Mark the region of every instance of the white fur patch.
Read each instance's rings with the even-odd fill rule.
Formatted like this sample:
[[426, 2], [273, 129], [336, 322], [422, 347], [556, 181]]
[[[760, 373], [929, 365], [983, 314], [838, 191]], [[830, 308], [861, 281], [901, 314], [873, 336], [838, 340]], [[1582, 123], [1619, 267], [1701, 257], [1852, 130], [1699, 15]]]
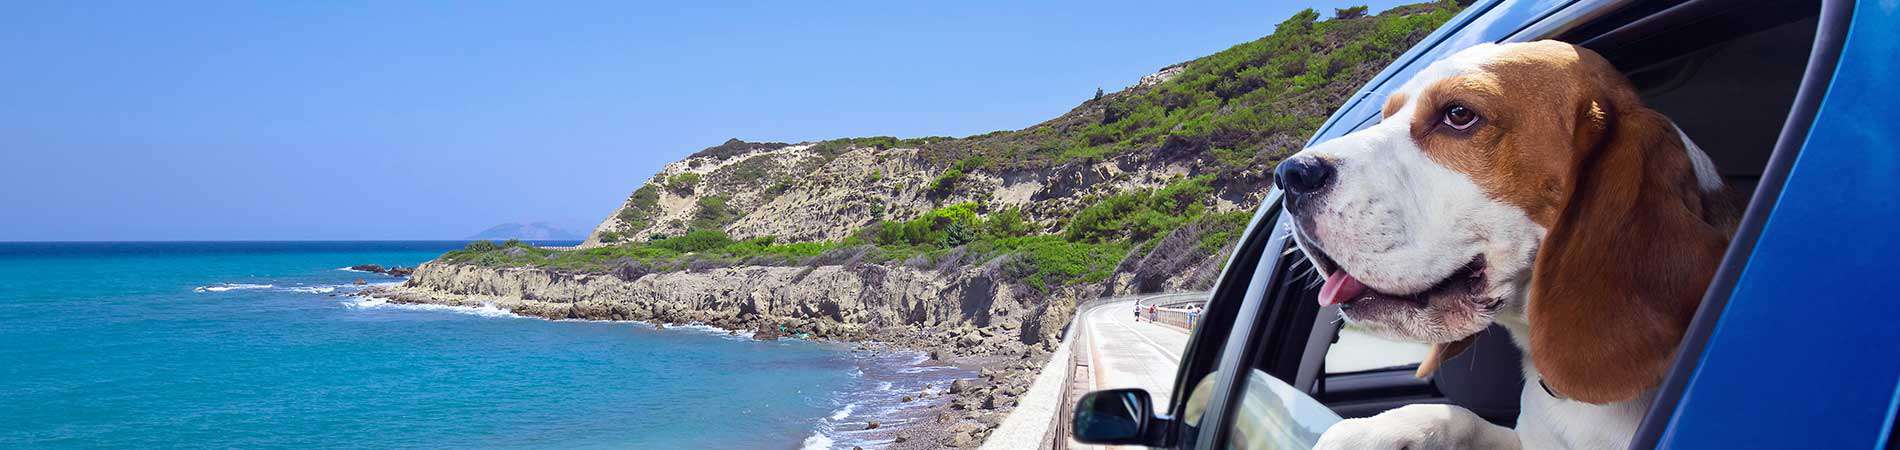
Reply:
[[1698, 181], [1698, 186], [1705, 192], [1720, 190], [1724, 185], [1724, 181], [1712, 159], [1691, 139], [1687, 136], [1680, 126], [1671, 121], [1671, 126], [1677, 133], [1691, 162]]

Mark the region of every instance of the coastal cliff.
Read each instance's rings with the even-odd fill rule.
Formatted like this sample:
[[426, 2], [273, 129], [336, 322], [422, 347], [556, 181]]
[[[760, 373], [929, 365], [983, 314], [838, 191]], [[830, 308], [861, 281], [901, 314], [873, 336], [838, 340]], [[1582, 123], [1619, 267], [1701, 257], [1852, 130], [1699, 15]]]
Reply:
[[793, 267], [749, 266], [647, 274], [630, 279], [613, 274], [566, 273], [534, 268], [496, 268], [433, 262], [422, 265], [408, 282], [379, 290], [375, 295], [400, 302], [495, 307], [521, 315], [551, 319], [629, 320], [669, 324], [704, 324], [731, 330], [754, 330], [758, 333], [802, 334], [821, 339], [853, 341], [872, 339], [911, 341], [914, 336], [956, 332], [958, 340], [925, 339], [916, 343], [954, 355], [1021, 354], [1025, 349], [1047, 347], [1056, 340], [1082, 289], [1046, 295], [1019, 284], [1000, 281], [990, 267], [960, 267], [947, 271], [867, 264]]
[[515, 242], [476, 242], [419, 267], [409, 282], [369, 293], [394, 302], [493, 307], [532, 317], [704, 324], [771, 339], [786, 336], [886, 345], [925, 352], [938, 362], [978, 368], [983, 376], [951, 386], [935, 435], [893, 437], [898, 446], [973, 446], [995, 427], [1061, 338], [1078, 302], [1105, 296], [1209, 288], [1271, 182], [1271, 167], [1296, 150], [1335, 108], [1395, 57], [1462, 8], [1453, 1], [1404, 5], [1370, 17], [1361, 8], [1340, 10], [1331, 21], [1308, 9], [1279, 24], [1272, 35], [1202, 58], [1169, 66], [1118, 92], [1100, 91], [1065, 114], [1027, 128], [966, 137], [853, 138], [797, 143], [724, 142], [667, 165], [639, 186], [574, 249], [545, 249]]
[[[948, 383], [934, 395], [951, 397], [934, 412], [933, 424], [892, 429], [889, 437], [897, 447], [971, 446], [979, 443], [1028, 389], [1029, 382], [1058, 342], [1079, 298], [1093, 298], [1097, 289], [1069, 289], [1046, 294], [998, 275], [996, 267], [960, 267], [945, 271], [867, 264], [794, 267], [738, 267], [646, 274], [630, 279], [611, 274], [576, 274], [529, 268], [497, 268], [434, 262], [422, 265], [403, 285], [377, 288], [365, 294], [398, 303], [499, 308], [518, 315], [551, 319], [638, 321], [660, 324], [702, 324], [735, 331], [749, 330], [755, 338], [799, 337], [822, 340], [872, 343], [929, 354], [929, 364], [953, 364], [979, 371], [979, 378]], [[917, 393], [920, 400], [934, 393]]]

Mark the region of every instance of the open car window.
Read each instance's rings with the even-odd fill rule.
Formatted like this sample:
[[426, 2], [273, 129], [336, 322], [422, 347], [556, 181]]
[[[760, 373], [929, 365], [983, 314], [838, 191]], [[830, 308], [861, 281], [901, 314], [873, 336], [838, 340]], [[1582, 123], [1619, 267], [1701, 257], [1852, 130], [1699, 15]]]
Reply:
[[[1765, 181], [1764, 174], [1799, 88], [1815, 34], [1819, 1], [1702, 0], [1629, 4], [1611, 11], [1588, 11], [1601, 3], [1580, 6], [1551, 15], [1548, 21], [1572, 21], [1566, 24], [1541, 23], [1527, 28], [1551, 34], [1514, 36], [1509, 41], [1555, 38], [1594, 48], [1626, 75], [1650, 107], [1672, 118], [1689, 138], [1710, 155], [1739, 209]], [[1412, 403], [1449, 403], [1461, 405], [1500, 425], [1514, 426], [1522, 384], [1519, 354], [1501, 327], [1486, 331], [1475, 350], [1446, 365], [1458, 367], [1427, 380], [1415, 379], [1412, 373], [1427, 348], [1420, 344], [1387, 340], [1338, 321], [1336, 313], [1314, 307], [1318, 283], [1295, 272], [1282, 278], [1277, 289], [1287, 292], [1272, 309], [1310, 319], [1305, 341], [1296, 342], [1279, 335], [1261, 337], [1249, 367], [1308, 393], [1342, 417], [1364, 417]], [[1377, 113], [1357, 108], [1339, 122], [1355, 124], [1354, 130], [1377, 123]], [[1233, 429], [1236, 446], [1243, 432], [1238, 424]], [[1260, 321], [1286, 320], [1263, 314]], [[1304, 364], [1287, 364], [1287, 358], [1302, 359]], [[1257, 393], [1241, 390], [1241, 400]]]

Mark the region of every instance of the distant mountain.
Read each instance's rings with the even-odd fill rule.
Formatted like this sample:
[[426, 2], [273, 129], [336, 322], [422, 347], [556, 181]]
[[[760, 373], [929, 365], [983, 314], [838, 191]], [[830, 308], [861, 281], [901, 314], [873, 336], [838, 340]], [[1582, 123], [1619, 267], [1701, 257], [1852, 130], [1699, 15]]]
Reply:
[[536, 222], [527, 224], [513, 223], [507, 223], [494, 226], [467, 238], [473, 240], [519, 239], [524, 240], [581, 240], [582, 236], [555, 227], [545, 222]]

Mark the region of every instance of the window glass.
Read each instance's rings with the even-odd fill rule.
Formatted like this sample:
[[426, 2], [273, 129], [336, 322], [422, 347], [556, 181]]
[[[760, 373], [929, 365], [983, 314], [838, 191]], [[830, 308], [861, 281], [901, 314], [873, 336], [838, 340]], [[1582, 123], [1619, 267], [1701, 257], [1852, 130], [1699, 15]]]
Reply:
[[1412, 369], [1422, 362], [1429, 348], [1426, 344], [1389, 340], [1372, 334], [1362, 329], [1357, 325], [1348, 323], [1342, 325], [1337, 338], [1326, 353], [1324, 363], [1325, 373], [1329, 375], [1387, 369]]

